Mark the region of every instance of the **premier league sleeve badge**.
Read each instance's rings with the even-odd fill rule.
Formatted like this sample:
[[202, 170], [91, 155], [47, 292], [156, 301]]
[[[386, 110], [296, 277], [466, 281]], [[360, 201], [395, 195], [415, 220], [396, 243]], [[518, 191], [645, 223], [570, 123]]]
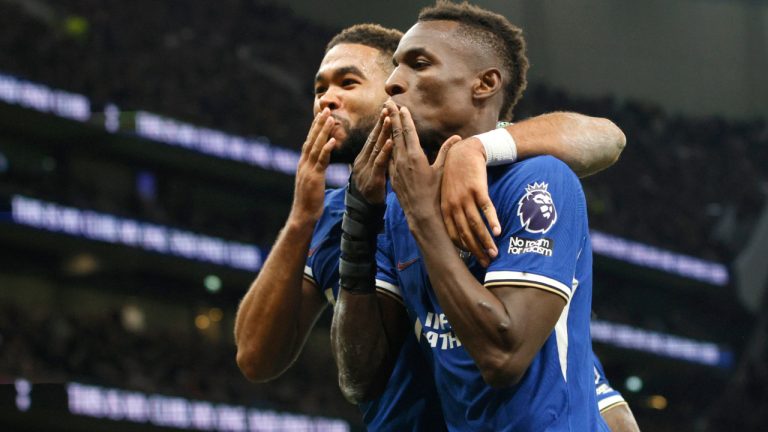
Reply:
[[540, 183], [528, 184], [525, 189], [526, 193], [520, 200], [518, 204], [517, 214], [524, 229], [531, 233], [545, 233], [550, 230], [557, 220], [557, 211], [552, 197], [548, 190], [548, 183], [544, 182]]

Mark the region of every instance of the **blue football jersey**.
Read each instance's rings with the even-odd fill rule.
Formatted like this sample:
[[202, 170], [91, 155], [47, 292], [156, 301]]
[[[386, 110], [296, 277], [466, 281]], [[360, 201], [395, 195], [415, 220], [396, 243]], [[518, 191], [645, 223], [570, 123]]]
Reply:
[[514, 284], [544, 290], [562, 298], [566, 304], [554, 329], [518, 384], [507, 388], [495, 389], [485, 383], [474, 361], [462, 346], [443, 311], [432, 288], [417, 244], [410, 233], [404, 214], [394, 194], [390, 194], [385, 219], [385, 234], [379, 238], [377, 285], [400, 294], [414, 323], [414, 330], [426, 357], [432, 365], [448, 429], [458, 431], [608, 431], [597, 408], [589, 325], [591, 312], [592, 258], [584, 196], [579, 181], [566, 165], [553, 157], [543, 156], [489, 170], [489, 193], [497, 209], [503, 232], [496, 240], [499, 254], [486, 271], [472, 258], [466, 260], [469, 269], [478, 281], [489, 287]]
[[596, 396], [599, 410], [601, 413], [619, 405], [625, 405], [627, 404], [622, 395], [616, 390], [612, 388], [606, 377], [603, 367], [597, 356], [593, 352], [594, 370], [594, 381], [596, 389]]
[[[392, 373], [383, 394], [378, 399], [359, 405], [368, 431], [445, 431], [445, 425], [430, 369], [414, 337], [406, 337]], [[340, 252], [341, 224], [345, 206], [344, 199], [346, 188], [326, 191], [323, 213], [315, 228], [304, 273], [305, 277], [318, 287], [331, 304], [335, 304], [339, 289], [339, 275], [338, 271]], [[379, 292], [390, 294], [379, 287]]]

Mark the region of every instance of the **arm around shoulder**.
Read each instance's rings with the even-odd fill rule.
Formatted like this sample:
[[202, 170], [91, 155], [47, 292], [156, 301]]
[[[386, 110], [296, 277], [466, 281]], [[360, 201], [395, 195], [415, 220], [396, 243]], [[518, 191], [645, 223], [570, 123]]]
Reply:
[[626, 146], [626, 137], [620, 128], [609, 119], [589, 116], [571, 112], [554, 112], [535, 117], [507, 126], [506, 130], [511, 134], [517, 145], [518, 158], [523, 159], [534, 156], [548, 154], [556, 157], [564, 162], [581, 177], [592, 175], [613, 165], [618, 159]]

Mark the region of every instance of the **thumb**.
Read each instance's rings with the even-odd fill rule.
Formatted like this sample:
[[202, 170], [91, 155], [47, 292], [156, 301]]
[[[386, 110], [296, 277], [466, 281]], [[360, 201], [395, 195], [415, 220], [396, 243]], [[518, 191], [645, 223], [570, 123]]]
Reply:
[[441, 146], [435, 161], [432, 166], [439, 169], [442, 169], [448, 152], [453, 145], [462, 140], [461, 136], [453, 135], [446, 140]]

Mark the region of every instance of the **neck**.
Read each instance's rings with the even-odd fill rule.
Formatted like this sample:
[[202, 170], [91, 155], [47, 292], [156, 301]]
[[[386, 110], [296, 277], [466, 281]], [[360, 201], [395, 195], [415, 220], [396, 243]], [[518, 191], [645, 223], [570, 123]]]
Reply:
[[497, 110], [493, 112], [482, 110], [478, 110], [471, 121], [465, 123], [455, 134], [465, 138], [495, 129], [499, 116]]
[[[494, 110], [479, 108], [475, 111], [459, 124], [454, 125], [442, 131], [434, 131], [431, 135], [424, 135], [420, 134], [420, 139], [430, 161], [434, 161], [441, 145], [450, 137], [454, 135], [458, 135], [465, 139], [471, 136], [490, 131], [496, 128], [499, 115], [498, 109]], [[424, 144], [429, 142], [429, 146]]]

